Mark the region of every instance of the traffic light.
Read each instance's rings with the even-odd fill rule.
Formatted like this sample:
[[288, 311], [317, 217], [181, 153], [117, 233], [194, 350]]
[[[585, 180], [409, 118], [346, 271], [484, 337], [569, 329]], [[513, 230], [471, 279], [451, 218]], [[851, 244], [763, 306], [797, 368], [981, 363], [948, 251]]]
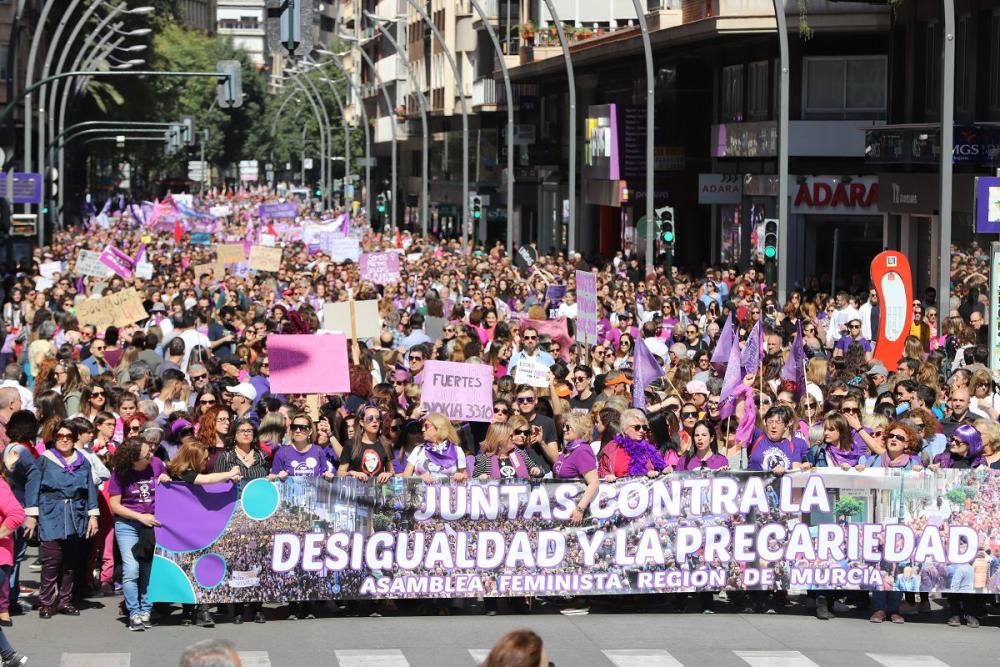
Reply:
[[377, 209], [378, 213], [383, 214], [386, 212], [386, 198], [384, 194], [380, 193], [377, 197]]
[[48, 192], [50, 197], [54, 198], [58, 195], [59, 189], [59, 173], [58, 168], [52, 167], [47, 171], [48, 183]]
[[675, 242], [676, 238], [675, 231], [675, 226], [674, 207], [666, 206], [655, 210], [655, 217], [658, 237], [665, 243], [672, 246]]
[[243, 102], [243, 93], [241, 77], [241, 66], [239, 61], [233, 60], [222, 60], [217, 62], [216, 72], [220, 74], [217, 85], [217, 101], [220, 108], [236, 108], [241, 106]]
[[764, 219], [764, 232], [763, 245], [764, 259], [767, 261], [776, 261], [778, 253], [778, 219]]
[[473, 196], [472, 199], [472, 216], [473, 220], [478, 221], [482, 218], [482, 199], [478, 196]]
[[314, 196], [317, 198], [321, 198], [323, 194], [322, 188], [317, 185], [314, 191]]
[[182, 143], [186, 146], [192, 146], [195, 142], [194, 119], [190, 116], [184, 116], [181, 120], [181, 135]]

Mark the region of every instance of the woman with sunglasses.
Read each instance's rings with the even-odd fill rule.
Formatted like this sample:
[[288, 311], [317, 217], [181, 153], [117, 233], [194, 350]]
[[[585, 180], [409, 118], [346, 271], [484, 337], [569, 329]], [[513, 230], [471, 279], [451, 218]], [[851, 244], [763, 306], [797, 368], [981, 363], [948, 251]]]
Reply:
[[78, 617], [79, 612], [72, 604], [74, 585], [78, 568], [86, 568], [88, 561], [87, 540], [97, 534], [99, 513], [96, 487], [90, 462], [84, 454], [76, 450], [77, 431], [71, 420], [63, 420], [56, 429], [54, 445], [38, 458], [39, 484], [27, 489], [25, 513], [37, 518], [38, 535], [41, 542], [40, 553], [42, 564], [41, 583], [39, 591], [39, 618], [50, 619], [55, 612]]
[[107, 391], [104, 386], [96, 383], [95, 384], [84, 386], [81, 393], [79, 415], [91, 420], [99, 412], [106, 409], [107, 403]]
[[334, 475], [326, 453], [315, 441], [315, 430], [307, 413], [297, 412], [292, 415], [290, 422], [290, 444], [277, 448], [272, 461], [270, 478], [283, 481], [289, 477], [323, 477], [328, 480], [333, 479]]
[[547, 462], [531, 446], [532, 430], [531, 425], [523, 415], [515, 414], [506, 423], [512, 428], [511, 442], [515, 449], [525, 459], [529, 472], [533, 478], [541, 477], [548, 473], [551, 469]]
[[213, 388], [207, 387], [197, 394], [194, 403], [194, 414], [196, 419], [200, 420], [207, 410], [221, 404], [221, 399], [217, 391]]
[[809, 429], [820, 421], [819, 403], [815, 397], [806, 393], [799, 402], [798, 409], [798, 413], [801, 417], [798, 426], [798, 434], [803, 440], [808, 441], [808, 437]]
[[467, 461], [465, 453], [460, 446], [458, 435], [454, 427], [445, 415], [438, 413], [431, 413], [425, 417], [423, 424], [424, 445], [412, 451], [407, 460], [407, 465], [402, 474], [405, 477], [418, 476], [426, 482], [432, 483], [446, 478], [456, 482], [465, 482], [468, 478]]
[[683, 457], [687, 456], [693, 449], [693, 437], [695, 425], [701, 417], [701, 415], [696, 405], [690, 402], [686, 402], [682, 405], [679, 415], [679, 423], [680, 427], [678, 432], [679, 454]]
[[600, 455], [598, 474], [601, 479], [609, 482], [622, 477], [657, 476], [662, 472], [670, 472], [680, 464], [679, 456], [672, 450], [667, 450], [665, 458], [650, 440], [650, 428], [645, 414], [639, 409], [628, 409], [623, 412], [620, 419], [621, 433], [605, 445]]
[[885, 450], [878, 454], [874, 454], [864, 457], [862, 463], [864, 467], [875, 468], [895, 468], [905, 470], [920, 470], [924, 468], [919, 454], [913, 454], [920, 448], [920, 436], [908, 420], [891, 422], [885, 429]]
[[391, 445], [382, 434], [383, 415], [377, 406], [366, 405], [361, 407], [356, 414], [356, 423], [354, 437], [345, 442], [337, 474], [340, 477], [350, 476], [363, 481], [376, 481], [381, 484], [388, 482], [394, 474], [391, 459]]
[[572, 413], [563, 417], [562, 439], [563, 445], [552, 469], [554, 480], [582, 480], [586, 485], [583, 496], [578, 500], [569, 521], [575, 526], [581, 523], [589, 505], [597, 494], [599, 483], [597, 460], [588, 440], [594, 427], [588, 414]]
[[974, 426], [967, 424], [963, 424], [957, 427], [949, 443], [946, 451], [934, 457], [930, 466], [930, 470], [947, 469], [969, 469], [986, 465], [984, 456], [981, 436]]
[[506, 424], [512, 415], [513, 413], [512, 406], [508, 400], [501, 398], [495, 401], [494, 400], [492, 423], [495, 424]]
[[482, 444], [480, 454], [476, 456], [473, 473], [473, 477], [484, 481], [491, 480], [503, 480], [526, 479], [532, 476], [538, 476], [541, 471], [537, 466], [531, 467], [530, 463], [514, 444], [514, 430], [508, 423], [495, 423], [490, 425], [485, 438]]

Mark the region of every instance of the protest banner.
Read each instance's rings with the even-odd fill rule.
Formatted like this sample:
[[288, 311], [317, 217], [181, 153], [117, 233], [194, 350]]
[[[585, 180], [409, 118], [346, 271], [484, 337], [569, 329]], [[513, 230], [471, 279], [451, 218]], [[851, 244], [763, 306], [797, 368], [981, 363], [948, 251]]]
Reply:
[[289, 202], [279, 202], [260, 204], [258, 208], [258, 216], [263, 219], [295, 219], [298, 215], [298, 207], [296, 203], [288, 201]]
[[245, 261], [246, 257], [243, 244], [241, 243], [231, 243], [227, 244], [216, 244], [214, 247], [218, 260], [226, 264], [233, 264]]
[[193, 245], [211, 245], [212, 241], [212, 234], [204, 231], [199, 231], [197, 232], [192, 232], [190, 236], [190, 243]]
[[85, 299], [76, 305], [76, 316], [81, 324], [94, 325], [101, 333], [109, 326], [115, 326], [121, 328], [142, 320], [148, 319], [149, 316], [144, 307], [142, 298], [134, 288], [130, 288], [96, 299]]
[[44, 262], [39, 265], [39, 274], [44, 278], [48, 280], [52, 280], [55, 278], [55, 274], [62, 272], [62, 263], [58, 261], [47, 261], [49, 262]]
[[360, 240], [348, 237], [332, 236], [329, 239], [329, 250], [324, 250], [324, 252], [328, 252], [333, 260], [338, 262], [347, 261], [357, 262], [360, 257]]
[[491, 366], [484, 364], [462, 363], [428, 360], [425, 364], [421, 396], [422, 405], [429, 413], [438, 412], [444, 414], [454, 421], [491, 422], [493, 415], [493, 401], [492, 390], [493, 370]]
[[282, 253], [282, 249], [256, 245], [251, 248], [249, 260], [249, 267], [254, 270], [265, 272], [278, 272], [281, 263]]
[[202, 264], [194, 265], [193, 269], [194, 275], [196, 279], [205, 274], [210, 274], [219, 277], [219, 274], [215, 274], [215, 264], [211, 263]]
[[270, 391], [276, 394], [301, 393], [337, 393], [350, 391], [346, 338], [343, 334], [322, 333], [309, 335], [268, 335], [267, 340], [267, 350], [270, 367]]
[[[761, 473], [675, 473], [653, 479], [638, 476], [602, 484], [578, 529], [570, 521], [585, 486], [578, 482], [434, 483], [397, 477], [383, 486], [343, 477], [333, 480], [291, 477], [280, 483], [258, 478], [245, 487], [240, 500], [232, 484], [199, 487], [174, 482], [157, 487], [157, 545], [149, 591], [151, 601], [209, 604], [295, 600], [653, 594], [712, 591], [839, 589], [878, 590], [903, 582], [901, 590], [945, 593], [972, 577], [973, 564], [990, 545], [983, 542], [1000, 527], [1000, 474], [988, 470], [903, 471], [879, 467], [859, 472], [828, 471], [775, 477]], [[994, 595], [1000, 588], [1000, 575], [993, 573], [977, 592]], [[892, 564], [914, 564], [895, 570]]]
[[587, 345], [595, 345], [597, 341], [598, 330], [596, 276], [590, 272], [576, 271], [576, 278], [575, 282], [577, 303], [576, 334], [577, 341]]
[[380, 253], [365, 253], [360, 256], [360, 271], [361, 279], [377, 285], [383, 285], [400, 282], [400, 262], [399, 254], [392, 252], [382, 252]]
[[377, 337], [381, 331], [380, 327], [378, 309], [378, 302], [373, 300], [365, 301], [337, 302], [324, 304], [322, 329], [328, 331], [334, 331], [346, 333], [350, 338], [359, 340]]
[[218, 218], [221, 217], [227, 217], [232, 215], [232, 207], [228, 205], [214, 205], [209, 208], [209, 213], [213, 216]]
[[154, 267], [151, 263], [144, 261], [140, 261], [135, 266], [135, 277], [147, 280], [152, 279]]
[[546, 388], [549, 386], [549, 379], [550, 369], [545, 365], [527, 357], [521, 357], [519, 360], [515, 369], [514, 379], [516, 384], [526, 384], [533, 387]]
[[118, 248], [112, 245], [108, 245], [100, 255], [99, 260], [113, 272], [124, 280], [131, 281], [133, 277], [134, 265], [134, 259]]
[[77, 256], [75, 267], [76, 273], [80, 275], [101, 278], [112, 275], [113, 271], [100, 260], [101, 254], [99, 253], [87, 250], [80, 250]]

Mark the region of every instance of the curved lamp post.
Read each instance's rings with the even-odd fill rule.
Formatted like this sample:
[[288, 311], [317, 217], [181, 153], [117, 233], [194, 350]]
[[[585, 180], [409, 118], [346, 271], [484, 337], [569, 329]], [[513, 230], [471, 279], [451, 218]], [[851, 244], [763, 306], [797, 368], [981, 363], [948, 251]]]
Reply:
[[329, 203], [330, 186], [328, 158], [332, 144], [332, 126], [321, 96], [316, 88], [306, 75], [306, 70], [304, 69], [300, 72], [296, 72], [302, 76], [293, 75], [290, 79], [297, 84], [309, 100], [312, 107], [317, 114], [317, 121], [321, 135], [321, 158], [320, 181], [324, 192], [321, 200], [327, 207]]
[[577, 100], [574, 70], [568, 44], [563, 26], [551, 0], [544, 0], [545, 5], [555, 24], [563, 54], [567, 78], [569, 98], [569, 153], [568, 194], [569, 208], [567, 256], [575, 250], [576, 220], [576, 145], [577, 141], [576, 130], [577, 125], [576, 114]]

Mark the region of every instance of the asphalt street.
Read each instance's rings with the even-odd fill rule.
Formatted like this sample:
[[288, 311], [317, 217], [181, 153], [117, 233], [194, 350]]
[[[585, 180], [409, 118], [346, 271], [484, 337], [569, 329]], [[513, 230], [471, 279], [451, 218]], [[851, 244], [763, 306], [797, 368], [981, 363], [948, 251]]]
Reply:
[[906, 625], [870, 624], [864, 611], [851, 611], [832, 621], [819, 621], [797, 604], [774, 616], [720, 611], [716, 614], [670, 613], [649, 605], [650, 613], [614, 613], [596, 610], [586, 616], [561, 616], [554, 605], [539, 607], [531, 614], [502, 613], [490, 618], [475, 603], [449, 616], [391, 615], [375, 618], [349, 617], [342, 613], [313, 620], [287, 621], [284, 608], [269, 607], [267, 625], [219, 623], [212, 629], [180, 626], [176, 609], [146, 632], [127, 632], [117, 613], [117, 598], [102, 598], [79, 617], [58, 616], [46, 622], [33, 613], [15, 617], [15, 626], [5, 631], [17, 649], [29, 655], [32, 665], [59, 667], [175, 667], [185, 646], [207, 637], [223, 637], [236, 641], [247, 667], [287, 666], [334, 667], [474, 667], [503, 632], [524, 626], [536, 630], [547, 643], [553, 662], [561, 667], [879, 667], [994, 667], [1000, 663], [1000, 617], [988, 617], [979, 629], [946, 627], [943, 609], [928, 617], [910, 617]]

